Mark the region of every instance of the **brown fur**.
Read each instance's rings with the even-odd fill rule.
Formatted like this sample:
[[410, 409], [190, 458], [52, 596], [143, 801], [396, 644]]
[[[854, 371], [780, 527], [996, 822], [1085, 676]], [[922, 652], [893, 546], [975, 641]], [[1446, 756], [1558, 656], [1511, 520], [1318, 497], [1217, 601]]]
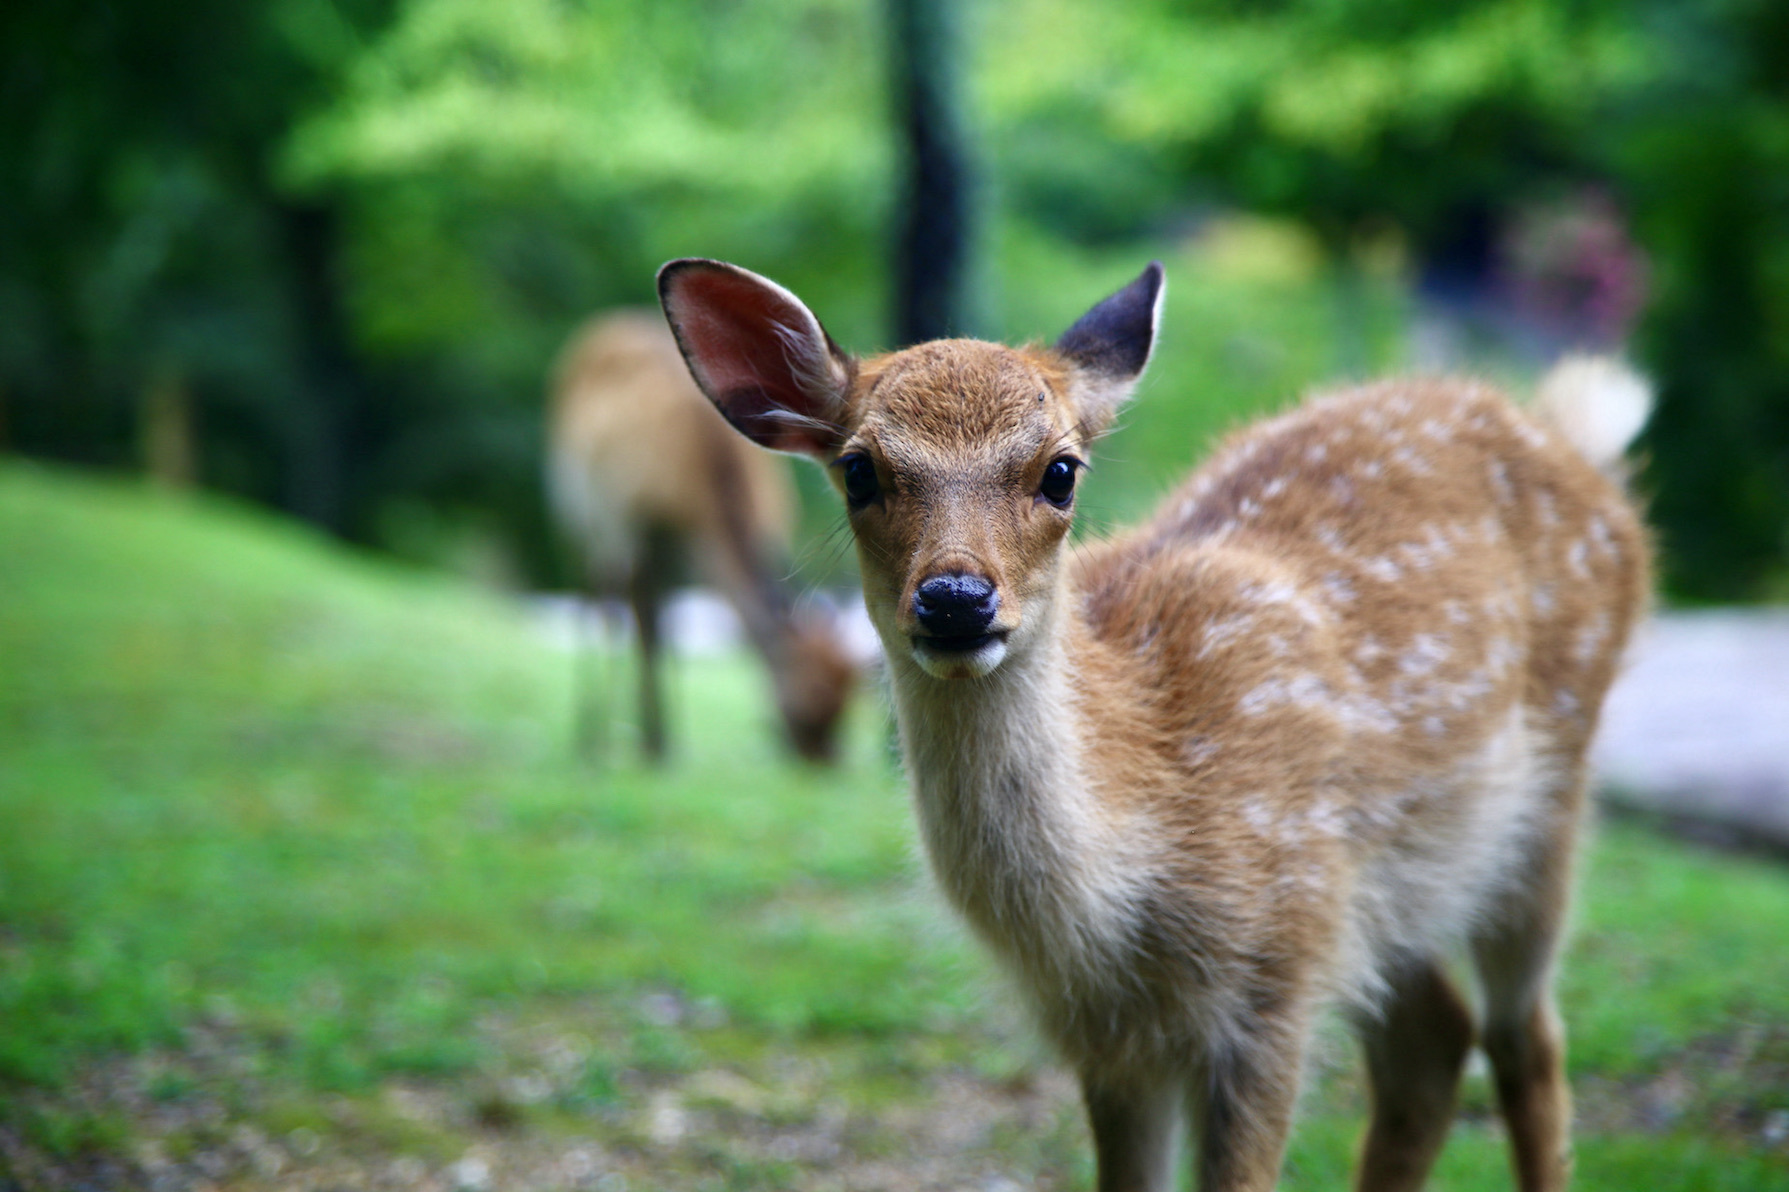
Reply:
[[797, 613], [785, 579], [795, 504], [785, 465], [735, 435], [693, 384], [661, 316], [630, 310], [592, 319], [571, 338], [555, 370], [549, 394], [549, 489], [556, 518], [580, 550], [592, 589], [599, 595], [628, 595], [641, 628], [641, 721], [647, 754], [662, 756], [666, 737], [657, 678], [658, 618], [664, 595], [686, 562], [727, 596], [772, 672], [778, 708], [791, 744], [804, 757], [823, 761], [835, 756], [837, 731], [857, 671], [829, 619]]
[[[1605, 691], [1649, 589], [1648, 543], [1629, 499], [1558, 432], [1469, 380], [1400, 380], [1329, 394], [1233, 437], [1144, 524], [1105, 543], [1069, 545], [1071, 514], [1039, 496], [1040, 477], [1053, 459], [1085, 456], [1129, 379], [1097, 375], [1054, 350], [942, 341], [831, 369], [839, 390], [807, 395], [803, 448], [827, 463], [861, 452], [875, 463], [881, 494], [852, 515], [869, 610], [882, 636], [923, 838], [942, 888], [1018, 979], [1048, 1035], [1082, 1075], [1104, 1190], [1171, 1188], [1181, 1120], [1191, 1118], [1202, 1189], [1267, 1189], [1276, 1182], [1316, 1010], [1339, 1002], [1360, 1025], [1375, 1102], [1358, 1180], [1364, 1189], [1418, 1188], [1444, 1137], [1465, 1052], [1479, 1036], [1492, 1062], [1522, 1188], [1557, 1189], [1567, 1180], [1569, 1103], [1550, 982], [1585, 789], [1585, 751]], [[917, 645], [913, 593], [929, 577], [974, 574], [995, 585], [1004, 649], [939, 659]], [[719, 346], [685, 310], [701, 306], [710, 265], [688, 265], [689, 288], [667, 268], [666, 303], [699, 378]], [[1456, 943], [1471, 949], [1486, 993], [1482, 1035], [1439, 964]], [[742, 318], [802, 325], [786, 292], [766, 290]]]

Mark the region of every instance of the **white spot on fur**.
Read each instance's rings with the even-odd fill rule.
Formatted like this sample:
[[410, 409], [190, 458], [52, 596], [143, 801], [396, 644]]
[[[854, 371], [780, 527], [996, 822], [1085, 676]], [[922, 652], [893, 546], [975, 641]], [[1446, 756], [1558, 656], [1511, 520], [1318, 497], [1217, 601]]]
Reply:
[[1255, 626], [1254, 616], [1246, 613], [1236, 613], [1207, 622], [1201, 637], [1201, 644], [1197, 654], [1198, 659], [1206, 659], [1218, 650], [1251, 632]]
[[1264, 583], [1249, 583], [1238, 590], [1238, 597], [1263, 606], [1288, 606], [1305, 623], [1314, 627], [1319, 626], [1325, 622], [1326, 616], [1323, 610], [1309, 599], [1294, 585], [1281, 581], [1272, 581]]
[[1407, 446], [1398, 446], [1391, 454], [1392, 459], [1414, 475], [1425, 477], [1433, 475], [1433, 470], [1426, 461]]
[[1606, 613], [1600, 612], [1579, 628], [1575, 636], [1573, 647], [1573, 658], [1581, 665], [1587, 664], [1594, 658], [1608, 638], [1609, 630], [1609, 621]]
[[1276, 817], [1274, 812], [1263, 797], [1256, 795], [1246, 800], [1242, 807], [1242, 818], [1258, 835], [1265, 835], [1272, 829]]
[[1494, 496], [1499, 504], [1507, 505], [1512, 503], [1515, 496], [1506, 465], [1500, 460], [1492, 460], [1488, 465], [1488, 473]]
[[1392, 583], [1402, 579], [1403, 571], [1392, 559], [1382, 556], [1376, 556], [1362, 561], [1359, 568], [1370, 578], [1383, 583]]
[[1204, 735], [1192, 735], [1186, 741], [1182, 750], [1182, 758], [1189, 767], [1197, 768], [1206, 763], [1218, 753], [1220, 747]]
[[1440, 634], [1418, 634], [1413, 638], [1411, 648], [1399, 658], [1399, 668], [1402, 673], [1413, 676], [1420, 676], [1434, 673], [1450, 655], [1446, 638]]
[[1558, 526], [1559, 520], [1554, 499], [1550, 492], [1543, 490], [1539, 490], [1535, 493], [1534, 500], [1537, 518], [1544, 530], [1552, 530]]
[[1319, 582], [1327, 599], [1334, 604], [1343, 604], [1352, 603], [1356, 598], [1355, 588], [1341, 572], [1328, 572]]
[[1567, 560], [1568, 566], [1575, 577], [1584, 580], [1591, 579], [1591, 574], [1588, 564], [1588, 544], [1581, 539], [1573, 542], [1568, 549]]
[[1596, 515], [1590, 519], [1587, 528], [1590, 543], [1596, 552], [1610, 558], [1618, 558], [1618, 551], [1609, 526], [1602, 516]]
[[1529, 446], [1538, 450], [1546, 447], [1549, 441], [1544, 432], [1528, 418], [1519, 416], [1511, 419], [1511, 427], [1520, 438]]
[[1317, 676], [1306, 673], [1289, 679], [1277, 676], [1265, 680], [1252, 689], [1238, 701], [1237, 710], [1246, 717], [1260, 715], [1273, 708], [1283, 706], [1298, 706], [1333, 712], [1333, 707], [1328, 686]]

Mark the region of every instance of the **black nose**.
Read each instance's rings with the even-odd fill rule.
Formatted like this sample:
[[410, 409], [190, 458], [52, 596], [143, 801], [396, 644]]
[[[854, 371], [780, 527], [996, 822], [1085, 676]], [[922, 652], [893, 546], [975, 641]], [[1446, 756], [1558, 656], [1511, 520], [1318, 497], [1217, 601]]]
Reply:
[[918, 587], [913, 598], [913, 608], [922, 628], [930, 635], [943, 638], [956, 638], [986, 634], [999, 607], [999, 596], [992, 584], [978, 576], [959, 574], [933, 576]]

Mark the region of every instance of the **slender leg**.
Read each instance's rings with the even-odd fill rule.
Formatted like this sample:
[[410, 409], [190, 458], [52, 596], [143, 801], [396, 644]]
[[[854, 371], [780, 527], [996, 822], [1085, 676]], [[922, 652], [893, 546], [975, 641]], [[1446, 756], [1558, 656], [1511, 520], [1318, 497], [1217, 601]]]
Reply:
[[1399, 1192], [1420, 1189], [1444, 1141], [1455, 1112], [1459, 1079], [1475, 1033], [1470, 1012], [1443, 973], [1429, 962], [1401, 974], [1382, 1016], [1360, 1023], [1374, 1105], [1355, 1186], [1362, 1192]]
[[1551, 981], [1566, 905], [1582, 776], [1555, 805], [1561, 830], [1539, 834], [1523, 880], [1489, 925], [1472, 942], [1486, 998], [1482, 1044], [1492, 1067], [1500, 1108], [1508, 1129], [1518, 1186], [1524, 1192], [1555, 1192], [1566, 1187], [1570, 1172], [1570, 1095], [1564, 1069], [1564, 1033], [1553, 1000]]
[[634, 617], [639, 657], [639, 691], [642, 749], [648, 760], [655, 763], [663, 761], [666, 753], [666, 743], [659, 669], [660, 653], [660, 610], [662, 595], [657, 576], [648, 560], [642, 559], [630, 579], [629, 594]]
[[604, 585], [592, 578], [588, 583], [587, 593], [576, 614], [576, 647], [574, 653], [574, 737], [578, 755], [587, 762], [601, 762], [609, 752], [609, 686], [612, 676], [609, 654], [611, 640], [601, 602]]
[[1308, 1013], [1293, 1010], [1289, 1016], [1265, 1018], [1251, 1032], [1245, 1044], [1211, 1060], [1203, 1083], [1195, 1090], [1199, 1149], [1197, 1186], [1203, 1192], [1268, 1192], [1277, 1185], [1295, 1107], [1309, 1027]]
[[1098, 1192], [1173, 1192], [1183, 1121], [1182, 1090], [1177, 1079], [1131, 1081], [1099, 1080], [1083, 1074], [1083, 1091], [1095, 1144], [1098, 1173]]

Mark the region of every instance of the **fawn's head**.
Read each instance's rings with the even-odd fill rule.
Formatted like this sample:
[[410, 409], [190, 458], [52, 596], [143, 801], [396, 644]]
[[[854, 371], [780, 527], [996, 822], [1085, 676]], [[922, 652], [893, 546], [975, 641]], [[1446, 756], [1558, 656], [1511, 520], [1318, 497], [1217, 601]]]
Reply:
[[1094, 438], [1104, 431], [1146, 364], [1154, 342], [1164, 271], [1154, 262], [1131, 284], [1092, 308], [1051, 347], [1012, 348], [973, 340], [940, 340], [859, 361], [844, 354], [796, 296], [767, 279], [726, 263], [690, 258], [668, 263], [659, 274], [660, 299], [695, 380], [733, 426], [764, 447], [810, 456], [821, 463], [844, 499], [859, 552], [867, 607], [890, 654], [904, 653], [935, 678], [983, 676], [1048, 632], [1060, 576], [1062, 547], [1072, 519], [1075, 483]]

